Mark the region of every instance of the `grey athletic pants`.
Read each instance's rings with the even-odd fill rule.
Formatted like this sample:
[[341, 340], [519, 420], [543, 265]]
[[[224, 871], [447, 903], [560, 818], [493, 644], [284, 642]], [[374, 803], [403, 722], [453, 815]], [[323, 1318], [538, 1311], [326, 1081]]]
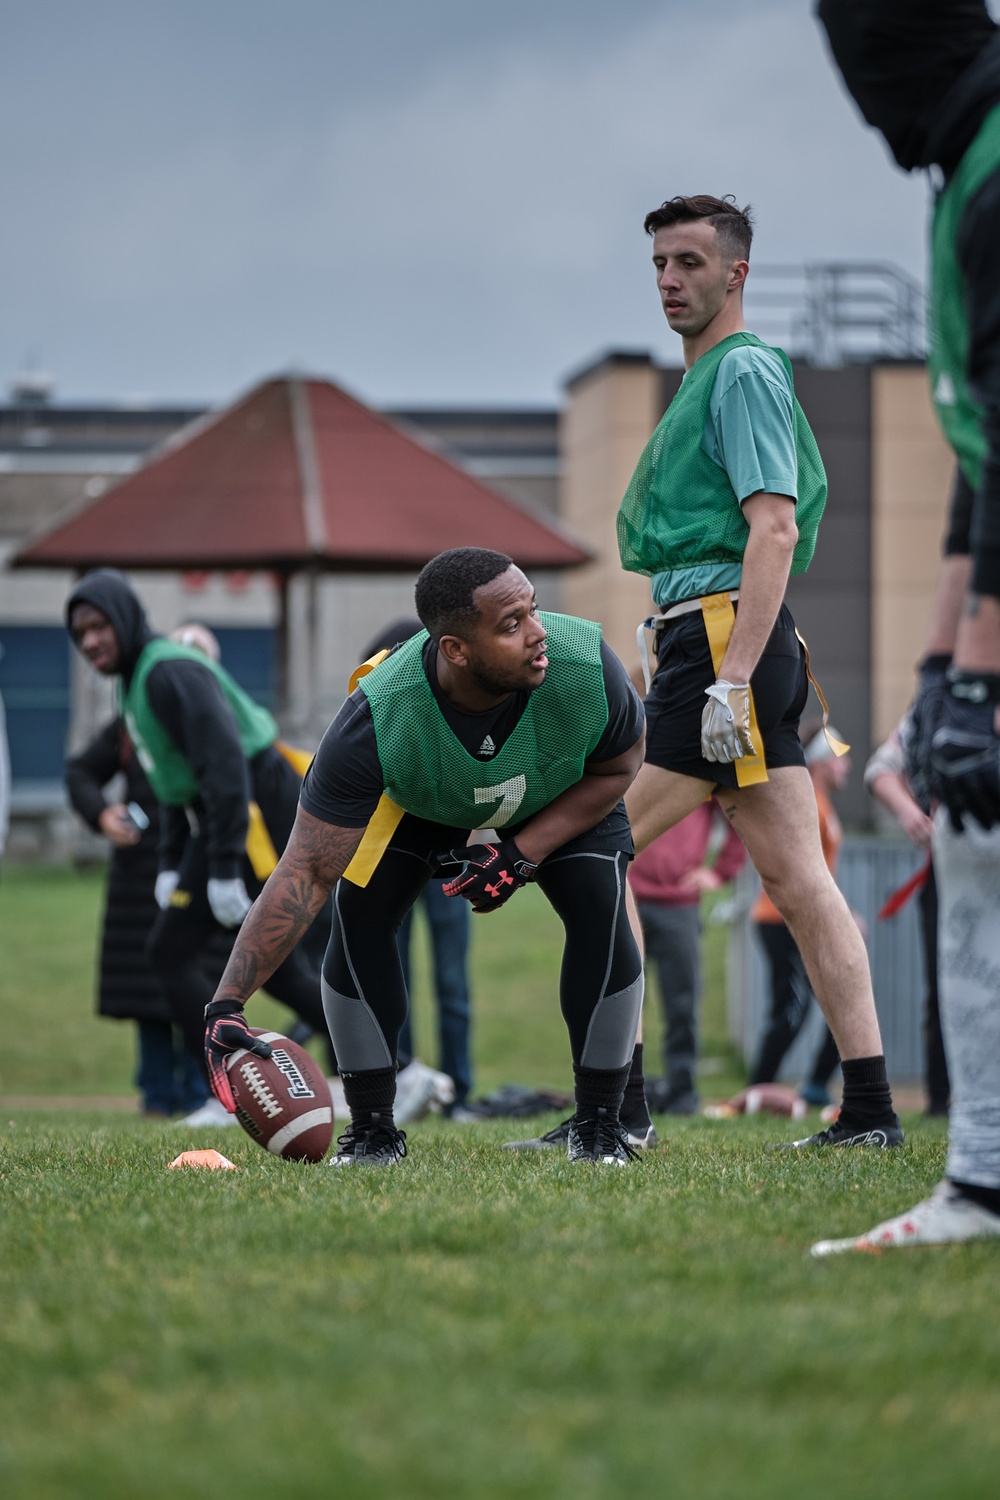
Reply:
[[961, 835], [954, 833], [943, 809], [935, 820], [933, 852], [939, 897], [939, 981], [941, 1018], [952, 1088], [947, 1174], [953, 1180], [1000, 1189], [1000, 826], [988, 832], [972, 821]]

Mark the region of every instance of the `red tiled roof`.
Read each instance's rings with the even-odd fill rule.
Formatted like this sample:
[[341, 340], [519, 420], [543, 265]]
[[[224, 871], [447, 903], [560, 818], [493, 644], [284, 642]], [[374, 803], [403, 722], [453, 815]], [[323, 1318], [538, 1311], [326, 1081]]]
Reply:
[[329, 382], [316, 379], [279, 378], [266, 381], [222, 413], [196, 421], [159, 449], [142, 469], [17, 554], [15, 566], [241, 569], [264, 568], [293, 570], [310, 563], [336, 571], [412, 571], [449, 546], [474, 545], [505, 551], [524, 567], [563, 568], [589, 560], [587, 551], [559, 530], [483, 484]]

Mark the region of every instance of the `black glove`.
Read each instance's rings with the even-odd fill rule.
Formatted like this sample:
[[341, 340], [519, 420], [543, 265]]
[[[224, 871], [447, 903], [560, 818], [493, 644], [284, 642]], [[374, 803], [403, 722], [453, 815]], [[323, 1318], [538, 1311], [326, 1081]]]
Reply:
[[911, 708], [907, 716], [903, 745], [907, 768], [907, 775], [913, 795], [923, 810], [928, 811], [937, 794], [931, 791], [930, 753], [933, 736], [939, 724], [947, 692], [946, 672], [950, 665], [951, 657], [945, 654], [927, 656], [920, 665], [917, 691]]
[[234, 1001], [219, 1000], [210, 1002], [205, 1009], [206, 1030], [205, 1039], [205, 1058], [212, 1092], [230, 1113], [236, 1113], [236, 1105], [229, 1080], [226, 1059], [235, 1051], [245, 1049], [263, 1058], [269, 1058], [273, 1051], [269, 1044], [253, 1035], [245, 1020], [242, 1005]]
[[532, 880], [537, 866], [523, 857], [513, 838], [493, 843], [468, 846], [437, 856], [439, 865], [460, 864], [464, 867], [460, 874], [442, 886], [445, 896], [463, 896], [470, 901], [475, 912], [480, 913], [495, 911], [507, 901], [516, 889]]
[[964, 815], [969, 814], [988, 830], [1000, 820], [1000, 740], [993, 726], [1000, 687], [997, 678], [991, 675], [951, 670], [948, 675], [946, 692], [930, 749], [930, 792], [947, 806], [953, 829], [962, 832]]

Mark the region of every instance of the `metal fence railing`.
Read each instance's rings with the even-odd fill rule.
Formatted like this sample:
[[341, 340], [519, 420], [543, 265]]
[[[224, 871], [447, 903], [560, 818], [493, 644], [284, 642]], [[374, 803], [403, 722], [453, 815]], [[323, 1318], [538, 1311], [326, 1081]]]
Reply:
[[[924, 1063], [923, 1031], [925, 992], [924, 966], [917, 899], [911, 899], [894, 917], [879, 923], [877, 913], [887, 896], [917, 871], [923, 856], [906, 841], [885, 836], [846, 836], [839, 861], [838, 882], [850, 906], [861, 914], [867, 926], [867, 941], [877, 1007], [890, 1077], [895, 1083], [915, 1083], [923, 1079]], [[734, 904], [739, 914], [730, 927], [727, 964], [729, 1034], [738, 1051], [748, 1060], [754, 1056], [769, 1010], [769, 987], [763, 955], [748, 913], [759, 884], [753, 869], [747, 865], [737, 881]], [[781, 1081], [797, 1082], [804, 1078], [823, 1035], [823, 1019], [814, 1000], [806, 1024], [784, 1061]]]

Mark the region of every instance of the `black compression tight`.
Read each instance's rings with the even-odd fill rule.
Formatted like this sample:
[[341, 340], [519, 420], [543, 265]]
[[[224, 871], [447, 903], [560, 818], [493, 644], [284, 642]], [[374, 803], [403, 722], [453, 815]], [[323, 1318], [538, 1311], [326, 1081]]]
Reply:
[[[641, 997], [642, 965], [625, 910], [626, 853], [614, 850], [553, 856], [539, 868], [536, 880], [564, 924], [566, 937], [560, 980], [560, 1000], [575, 1064], [603, 1070], [625, 1067], [631, 1058]], [[324, 963], [324, 1004], [342, 1072], [366, 1071], [393, 1066], [396, 1062], [398, 1037], [407, 1013], [407, 998], [394, 937], [402, 918], [430, 877], [434, 862], [413, 850], [390, 847], [364, 889], [342, 880], [336, 889], [333, 933]], [[516, 926], [509, 926], [511, 943], [517, 943]], [[493, 919], [510, 923], [510, 914]]]

